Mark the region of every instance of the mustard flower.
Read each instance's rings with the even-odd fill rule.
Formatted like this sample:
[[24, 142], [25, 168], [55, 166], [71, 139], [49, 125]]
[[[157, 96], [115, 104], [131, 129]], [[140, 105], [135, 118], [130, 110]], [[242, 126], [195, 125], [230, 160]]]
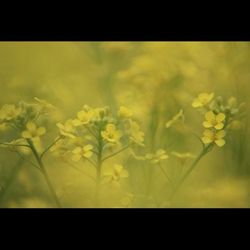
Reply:
[[215, 144], [220, 147], [221, 147], [225, 144], [225, 140], [222, 138], [224, 138], [226, 134], [224, 130], [217, 131], [211, 130], [206, 129], [203, 134], [202, 140], [204, 144], [216, 143]]
[[89, 124], [94, 115], [94, 111], [91, 109], [87, 110], [83, 110], [78, 112], [77, 115], [77, 119], [73, 120], [73, 124], [76, 126], [85, 125]]
[[133, 112], [129, 109], [126, 107], [122, 106], [119, 108], [118, 115], [119, 117], [127, 119], [125, 118], [131, 118], [133, 116]]
[[157, 150], [155, 154], [148, 154], [146, 155], [146, 159], [150, 160], [150, 162], [154, 164], [158, 163], [163, 160], [167, 159], [170, 157], [166, 154], [165, 150], [161, 149]]
[[44, 112], [48, 110], [52, 110], [55, 109], [55, 106], [51, 104], [45, 100], [40, 99], [36, 97], [34, 97], [35, 101], [39, 104], [40, 107], [42, 112]]
[[115, 164], [111, 170], [107, 170], [104, 172], [104, 176], [107, 177], [109, 182], [119, 182], [121, 178], [127, 178], [129, 175], [128, 171], [126, 169], [125, 170], [123, 166], [119, 164]]
[[206, 128], [214, 128], [218, 130], [222, 129], [224, 126], [225, 115], [224, 113], [220, 113], [216, 115], [213, 111], [210, 111], [206, 113], [205, 116], [206, 121], [203, 122], [203, 126]]
[[73, 120], [70, 119], [66, 121], [65, 124], [59, 123], [57, 123], [57, 127], [59, 128], [60, 132], [60, 134], [66, 137], [72, 138], [73, 139], [75, 138], [74, 131]]
[[46, 129], [43, 127], [39, 127], [33, 122], [28, 122], [26, 125], [26, 130], [22, 132], [22, 137], [28, 139], [32, 139], [37, 138], [45, 134], [46, 133]]
[[195, 108], [201, 108], [207, 106], [212, 100], [214, 96], [214, 93], [209, 93], [211, 94], [206, 93], [203, 93], [199, 94], [197, 98], [193, 101], [192, 106]]
[[77, 162], [78, 161], [82, 158], [89, 158], [93, 155], [92, 148], [93, 150], [93, 146], [89, 144], [83, 147], [77, 147], [71, 152], [74, 154], [72, 158], [72, 160]]
[[3, 106], [0, 111], [0, 119], [4, 121], [9, 121], [14, 119], [19, 116], [21, 112], [21, 108], [19, 108], [14, 105], [11, 104], [7, 104]]
[[104, 140], [105, 140], [110, 143], [118, 143], [121, 137], [122, 136], [120, 131], [116, 129], [116, 126], [115, 125], [110, 123], [111, 124], [107, 124], [106, 129], [106, 130], [101, 132], [101, 134]]
[[129, 123], [129, 127], [128, 132], [130, 136], [130, 140], [135, 143], [141, 146], [144, 146], [144, 134], [140, 129], [140, 127], [137, 122], [130, 120]]

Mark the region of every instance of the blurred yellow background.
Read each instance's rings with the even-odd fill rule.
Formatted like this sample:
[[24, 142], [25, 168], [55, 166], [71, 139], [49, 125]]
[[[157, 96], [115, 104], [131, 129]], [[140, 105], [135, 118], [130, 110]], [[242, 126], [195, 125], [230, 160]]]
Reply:
[[[201, 92], [213, 93], [226, 99], [232, 96], [237, 98], [239, 102], [245, 102], [248, 108], [250, 84], [250, 42], [245, 42], [0, 42], [0, 105], [17, 103], [22, 100], [26, 102], [33, 101], [34, 96], [43, 99], [56, 106], [58, 110], [49, 119], [47, 134], [43, 139], [44, 145], [56, 136], [57, 130], [56, 123], [71, 118], [86, 104], [92, 107], [109, 106], [114, 113], [121, 105], [131, 109], [145, 134], [145, 148], [139, 149], [138, 155], [153, 152], [160, 148], [165, 150], [170, 157], [162, 163], [174, 182], [185, 168], [192, 163], [192, 159], [188, 160], [184, 166], [171, 152], [187, 152], [196, 156], [200, 149], [200, 143], [191, 133], [202, 134], [202, 118], [192, 107], [192, 101]], [[121, 164], [127, 169], [129, 176], [126, 180], [122, 180], [121, 187], [117, 188], [108, 185], [102, 187], [101, 207], [250, 207], [250, 199], [249, 130], [247, 125], [248, 117], [246, 114], [244, 121], [245, 127], [231, 132], [223, 148], [217, 148], [204, 157], [171, 202], [167, 201], [168, 188], [165, 177], [157, 167], [134, 159], [130, 156], [129, 151], [115, 157], [106, 164], [104, 168], [111, 164]], [[35, 169], [13, 152], [0, 148], [0, 207], [52, 207], [53, 203], [46, 191], [47, 187]], [[45, 161], [57, 193], [64, 207], [93, 207], [92, 195], [94, 186], [91, 179], [53, 155], [47, 154]], [[185, 116], [185, 122], [167, 129], [165, 124], [182, 109]], [[77, 166], [89, 175], [94, 175], [94, 170], [86, 161]], [[11, 139], [13, 135], [0, 130], [1, 142]]]

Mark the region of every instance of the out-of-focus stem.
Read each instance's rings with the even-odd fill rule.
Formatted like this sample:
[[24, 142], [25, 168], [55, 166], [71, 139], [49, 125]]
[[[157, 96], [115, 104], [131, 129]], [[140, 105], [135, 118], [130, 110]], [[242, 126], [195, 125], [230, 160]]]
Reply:
[[194, 161], [190, 167], [187, 171], [182, 177], [178, 183], [175, 187], [169, 198], [171, 200], [179, 189], [180, 187], [187, 178], [191, 173], [203, 157], [212, 149], [213, 145], [211, 144], [209, 144], [209, 145], [203, 148], [201, 152]]
[[103, 159], [102, 161], [103, 147], [103, 141], [101, 135], [99, 135], [98, 142], [97, 163], [96, 161], [96, 187], [94, 196], [95, 206], [98, 207], [99, 207], [100, 199], [100, 187], [101, 177], [102, 165]]
[[47, 184], [51, 194], [57, 206], [57, 207], [61, 207], [61, 205], [56, 193], [52, 184], [50, 178], [42, 161], [41, 158], [38, 153], [31, 139], [27, 139], [28, 144], [29, 144], [32, 151], [38, 163], [41, 170], [41, 172], [43, 175]]

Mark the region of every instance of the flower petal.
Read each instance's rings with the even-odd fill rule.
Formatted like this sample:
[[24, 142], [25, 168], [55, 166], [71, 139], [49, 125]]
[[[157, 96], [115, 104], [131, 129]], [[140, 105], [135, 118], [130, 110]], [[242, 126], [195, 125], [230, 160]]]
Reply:
[[214, 127], [218, 130], [219, 130], [223, 128], [224, 126], [224, 124], [223, 123], [219, 123]]
[[40, 136], [46, 133], [46, 129], [44, 127], [40, 127], [37, 129], [37, 133], [39, 137]]
[[195, 99], [192, 104], [192, 106], [195, 108], [203, 106], [202, 105], [200, 101], [198, 100], [200, 99]]
[[203, 135], [206, 137], [210, 137], [211, 139], [214, 135], [214, 132], [210, 130], [206, 129], [203, 133]]
[[26, 128], [30, 131], [32, 131], [36, 130], [36, 126], [37, 127], [35, 123], [31, 122], [29, 122], [26, 124]]
[[224, 137], [225, 137], [226, 134], [224, 130], [220, 130], [222, 131], [218, 131], [216, 134], [216, 139], [220, 139]]
[[93, 146], [90, 144], [87, 145], [83, 147], [84, 151], [89, 151], [93, 149]]
[[208, 121], [204, 121], [203, 124], [203, 126], [206, 128], [210, 128], [214, 126], [209, 122]]
[[202, 140], [204, 144], [208, 144], [212, 142], [213, 142], [211, 138], [205, 136], [201, 138], [203, 139]]
[[89, 151], [86, 152], [82, 155], [86, 158], [90, 158], [93, 154], [93, 152]]
[[81, 155], [80, 154], [76, 154], [72, 156], [72, 160], [76, 162], [80, 160], [81, 159]]
[[211, 121], [215, 119], [215, 113], [214, 115], [213, 111], [210, 111], [206, 113], [205, 116], [205, 117], [207, 121]]
[[219, 113], [216, 117], [216, 121], [219, 123], [225, 120], [225, 114], [223, 113]]
[[32, 136], [30, 132], [28, 131], [23, 131], [22, 133], [22, 137], [25, 138], [29, 139], [33, 137]]
[[220, 140], [215, 140], [216, 145], [220, 147], [221, 147], [225, 144], [225, 140], [223, 139], [218, 139]]
[[121, 172], [123, 170], [123, 166], [119, 164], [115, 164], [114, 166], [114, 170], [118, 172]]
[[81, 147], [77, 147], [71, 152], [74, 154], [80, 154], [82, 150]]

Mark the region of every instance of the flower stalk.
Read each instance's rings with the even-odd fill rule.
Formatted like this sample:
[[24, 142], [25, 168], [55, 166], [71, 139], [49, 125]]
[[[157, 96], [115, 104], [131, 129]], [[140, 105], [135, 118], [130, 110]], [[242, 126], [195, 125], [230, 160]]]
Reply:
[[58, 198], [51, 181], [46, 169], [43, 163], [41, 156], [40, 157], [31, 139], [27, 139], [27, 141], [29, 145], [31, 150], [34, 155], [42, 173], [47, 184], [51, 194], [54, 200], [54, 201], [59, 209], [61, 206], [61, 204]]

